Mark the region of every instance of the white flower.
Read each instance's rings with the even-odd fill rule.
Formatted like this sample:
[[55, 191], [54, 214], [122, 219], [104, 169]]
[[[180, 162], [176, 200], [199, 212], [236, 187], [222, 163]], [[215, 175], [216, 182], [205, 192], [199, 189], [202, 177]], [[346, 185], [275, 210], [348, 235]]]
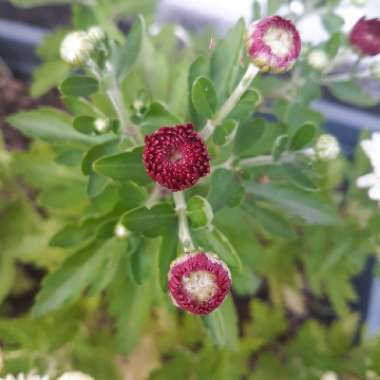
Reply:
[[121, 224], [117, 224], [114, 232], [116, 237], [120, 239], [125, 239], [128, 235], [128, 230]]
[[84, 373], [78, 371], [75, 371], [71, 372], [66, 372], [61, 376], [56, 380], [94, 380], [93, 377], [90, 376]]
[[329, 134], [322, 134], [318, 139], [314, 147], [317, 158], [324, 161], [328, 161], [337, 158], [340, 152], [340, 147], [338, 142], [336, 138], [333, 136]]
[[28, 374], [20, 373], [17, 375], [8, 374], [4, 377], [6, 378], [0, 378], [0, 380], [49, 380], [49, 376], [47, 375], [42, 376], [38, 375], [33, 372], [31, 372]]
[[86, 61], [93, 50], [93, 45], [88, 37], [87, 33], [83, 31], [75, 31], [70, 33], [65, 37], [61, 43], [60, 50], [60, 54], [62, 59], [70, 64], [81, 64]]
[[373, 133], [370, 140], [362, 140], [361, 145], [363, 150], [369, 159], [373, 168], [373, 172], [362, 176], [357, 179], [356, 183], [359, 188], [369, 188], [368, 195], [370, 199], [378, 201], [380, 205], [380, 133]]
[[107, 119], [99, 118], [98, 117], [95, 121], [95, 130], [100, 133], [103, 133], [108, 131], [109, 127], [109, 123]]
[[380, 62], [374, 62], [370, 67], [371, 73], [374, 78], [380, 80]]
[[319, 70], [323, 70], [328, 64], [329, 60], [328, 56], [324, 50], [320, 49], [314, 49], [309, 53], [308, 57], [308, 61], [309, 65], [315, 69]]
[[104, 32], [100, 27], [96, 26], [91, 26], [87, 31], [87, 35], [90, 41], [95, 45], [104, 40], [106, 36]]
[[330, 371], [323, 373], [320, 378], [320, 380], [338, 380], [338, 376], [335, 372], [331, 371]]

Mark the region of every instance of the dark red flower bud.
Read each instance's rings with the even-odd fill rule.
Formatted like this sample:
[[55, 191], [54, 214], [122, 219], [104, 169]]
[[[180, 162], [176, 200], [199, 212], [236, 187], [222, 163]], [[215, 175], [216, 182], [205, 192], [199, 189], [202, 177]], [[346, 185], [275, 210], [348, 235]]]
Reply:
[[254, 23], [249, 27], [247, 41], [246, 39], [248, 53], [253, 63], [263, 72], [282, 73], [288, 71], [293, 66], [301, 51], [301, 39], [298, 31], [292, 22], [279, 16], [271, 16]]
[[207, 175], [210, 171], [210, 159], [206, 145], [198, 132], [194, 131], [191, 124], [185, 125], [178, 125], [174, 127], [162, 127], [157, 131], [150, 135], [145, 137], [144, 160], [145, 167], [149, 176], [161, 185], [172, 191], [180, 191], [193, 186], [200, 178]]
[[367, 19], [363, 17], [357, 21], [350, 34], [350, 42], [361, 54], [370, 56], [374, 56], [380, 53], [380, 19]]
[[201, 252], [190, 254], [185, 254], [172, 262], [168, 277], [168, 287], [174, 304], [180, 308], [193, 314], [202, 315], [207, 315], [218, 307], [223, 302], [231, 287], [231, 275], [229, 270], [225, 263], [212, 254]]

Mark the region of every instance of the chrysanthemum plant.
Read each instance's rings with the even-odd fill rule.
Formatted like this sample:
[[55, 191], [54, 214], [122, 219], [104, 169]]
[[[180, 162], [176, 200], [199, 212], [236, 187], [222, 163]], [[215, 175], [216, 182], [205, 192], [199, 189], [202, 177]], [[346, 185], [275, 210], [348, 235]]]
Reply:
[[[352, 166], [341, 156], [337, 139], [323, 131], [324, 118], [310, 103], [320, 97], [322, 84], [341, 100], [364, 107], [377, 103], [359, 84], [358, 79], [375, 73], [361, 67], [366, 57], [380, 53], [379, 21], [361, 19], [348, 37], [341, 31], [344, 20], [334, 13], [335, 1], [320, 6], [329, 39], [317, 46], [304, 45], [296, 23], [305, 16], [291, 12], [285, 17], [267, 15], [247, 25], [241, 20], [221, 39], [188, 35], [169, 27], [158, 32], [139, 16], [126, 36], [95, 24], [91, 16], [77, 19], [77, 30], [46, 41], [41, 50], [61, 57], [66, 77], [59, 86], [65, 110], [45, 108], [14, 114], [8, 122], [34, 140], [29, 152], [15, 154], [7, 165], [9, 176], [22, 175], [28, 185], [38, 190], [37, 205], [44, 210], [31, 223], [45, 238], [25, 241], [43, 252], [52, 252], [48, 257], [32, 254], [16, 259], [33, 262], [48, 270], [30, 313], [33, 319], [65, 325], [68, 335], [75, 333], [75, 319], [85, 319], [92, 328], [90, 335], [94, 346], [104, 344], [105, 359], [115, 350], [109, 319], [115, 320], [118, 350], [127, 354], [157, 331], [168, 362], [154, 379], [171, 378], [169, 370], [183, 371], [183, 379], [192, 374], [198, 379], [214, 378], [214, 370], [224, 379], [239, 379], [251, 364], [263, 375], [251, 379], [318, 379], [340, 370], [359, 380], [365, 373], [378, 374], [375, 361], [362, 362], [364, 351], [357, 351], [357, 369], [346, 354], [355, 333], [356, 319], [351, 316], [349, 305], [355, 298], [351, 278], [361, 271], [369, 254], [375, 250], [379, 220], [375, 202], [370, 203], [356, 186], [356, 178], [366, 173], [368, 163], [359, 148], [356, 164]], [[56, 355], [70, 355], [98, 379], [114, 378], [94, 369], [69, 341]], [[242, 339], [239, 343], [236, 306], [245, 309], [243, 298], [261, 296], [251, 302], [251, 322], [242, 329]], [[358, 186], [370, 186], [372, 199], [379, 199], [380, 181], [376, 172], [358, 180]], [[344, 321], [325, 328], [309, 317], [329, 321], [336, 314]], [[342, 73], [341, 61], [350, 50], [355, 63]], [[264, 353], [281, 340], [281, 347], [270, 357]], [[193, 366], [205, 357], [211, 365]], [[280, 364], [283, 355], [290, 355], [289, 364]], [[349, 189], [338, 187], [348, 177]], [[195, 346], [201, 341], [205, 343], [200, 354]], [[29, 332], [39, 325], [30, 320]], [[373, 164], [376, 150], [371, 148], [370, 157]], [[244, 310], [240, 310], [241, 327], [244, 323]], [[216, 354], [212, 343], [222, 348]], [[186, 354], [181, 347], [193, 347]]]

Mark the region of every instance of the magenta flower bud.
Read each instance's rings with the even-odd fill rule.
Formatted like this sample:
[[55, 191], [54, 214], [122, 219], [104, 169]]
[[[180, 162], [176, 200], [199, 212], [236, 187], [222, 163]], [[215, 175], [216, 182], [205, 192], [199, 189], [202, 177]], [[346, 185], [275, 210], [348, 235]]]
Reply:
[[349, 37], [350, 42], [361, 54], [369, 56], [374, 56], [380, 53], [380, 19], [367, 19], [363, 17], [357, 21], [352, 30]]
[[301, 50], [301, 39], [298, 31], [292, 22], [279, 16], [271, 16], [263, 19], [252, 24], [249, 28], [246, 42], [248, 53], [253, 63], [263, 72], [269, 72], [279, 74], [287, 71], [291, 69], [299, 55]]
[[229, 270], [225, 263], [212, 254], [201, 252], [190, 254], [185, 254], [172, 262], [168, 276], [168, 285], [170, 294], [174, 304], [178, 307], [193, 314], [202, 315], [207, 315], [221, 305], [229, 291], [231, 287], [231, 275]]
[[178, 125], [174, 127], [162, 127], [157, 131], [150, 135], [145, 137], [144, 160], [144, 164], [148, 175], [162, 186], [172, 191], [180, 191], [193, 186], [200, 178], [209, 174], [210, 170], [210, 159], [206, 145], [198, 132], [194, 131], [191, 124], [185, 125]]

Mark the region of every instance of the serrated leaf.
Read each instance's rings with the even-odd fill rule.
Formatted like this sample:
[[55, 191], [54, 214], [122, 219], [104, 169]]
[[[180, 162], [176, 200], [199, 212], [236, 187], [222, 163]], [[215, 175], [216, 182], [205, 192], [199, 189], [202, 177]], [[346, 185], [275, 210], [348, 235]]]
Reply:
[[215, 89], [213, 84], [208, 78], [204, 77], [198, 77], [195, 81], [192, 87], [191, 92], [191, 97], [193, 105], [195, 109], [202, 117], [207, 118], [211, 118], [214, 114], [217, 104], [217, 99]]
[[99, 174], [119, 180], [129, 180], [141, 185], [145, 185], [151, 182], [151, 180], [147, 173], [143, 163], [143, 147], [136, 147], [134, 149], [121, 153], [101, 158], [95, 161], [93, 165], [94, 170]]
[[97, 92], [99, 87], [98, 82], [95, 78], [87, 76], [71, 76], [64, 80], [60, 86], [60, 90], [63, 95], [70, 96], [81, 96], [86, 97]]
[[244, 189], [237, 178], [235, 173], [231, 171], [224, 169], [216, 169], [212, 175], [210, 189], [208, 194], [207, 199], [211, 205], [214, 212], [216, 212], [225, 207], [229, 207], [229, 208], [238, 206], [242, 200], [244, 193]]

